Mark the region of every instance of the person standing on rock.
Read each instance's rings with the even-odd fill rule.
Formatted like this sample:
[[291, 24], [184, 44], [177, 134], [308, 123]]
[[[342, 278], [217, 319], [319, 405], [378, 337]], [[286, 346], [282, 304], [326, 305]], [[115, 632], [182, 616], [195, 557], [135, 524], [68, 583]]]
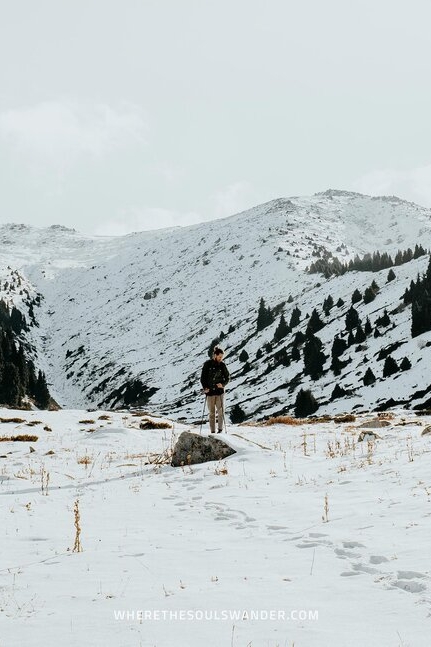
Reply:
[[224, 388], [229, 381], [230, 377], [228, 370], [223, 360], [224, 352], [220, 347], [216, 346], [213, 351], [212, 359], [207, 360], [202, 367], [201, 378], [201, 383], [206, 396], [206, 400], [208, 408], [210, 429], [211, 433], [215, 433], [216, 427], [216, 411], [217, 413], [217, 421], [218, 433], [223, 432], [224, 414]]

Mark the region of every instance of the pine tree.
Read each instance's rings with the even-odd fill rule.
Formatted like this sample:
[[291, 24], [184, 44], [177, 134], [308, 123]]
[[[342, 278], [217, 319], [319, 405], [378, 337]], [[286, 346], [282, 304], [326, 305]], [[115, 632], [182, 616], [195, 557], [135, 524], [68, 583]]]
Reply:
[[339, 376], [343, 367], [343, 362], [337, 357], [333, 357], [331, 363], [330, 368], [333, 372], [335, 376]]
[[364, 294], [364, 304], [367, 304], [373, 301], [376, 297], [376, 293], [371, 286], [370, 286], [365, 289]]
[[3, 378], [3, 382], [1, 390], [5, 401], [9, 406], [16, 407], [20, 407], [22, 398], [24, 395], [24, 390], [21, 383], [18, 369], [15, 364], [9, 362], [4, 363]]
[[430, 259], [427, 270], [421, 280], [418, 276], [416, 284], [411, 285], [410, 295], [412, 306], [412, 322], [411, 329], [412, 337], [414, 337], [430, 330], [431, 330], [431, 259]]
[[244, 362], [245, 362], [249, 359], [249, 355], [245, 349], [243, 349], [240, 354], [239, 357], [239, 361]]
[[414, 253], [413, 254], [413, 258], [416, 259], [425, 254], [425, 251], [421, 245], [416, 244], [415, 247]]
[[326, 324], [321, 320], [319, 315], [316, 309], [313, 309], [313, 310], [307, 324], [307, 330], [306, 328], [307, 333], [311, 332], [313, 334], [321, 330]]
[[351, 306], [346, 314], [345, 323], [346, 330], [351, 331], [357, 327], [361, 322], [357, 310], [352, 306]]
[[338, 399], [347, 395], [349, 393], [348, 392], [337, 384], [334, 388], [332, 392], [330, 400], [332, 401], [336, 399]]
[[260, 301], [258, 312], [257, 321], [257, 332], [262, 330], [273, 323], [274, 318], [270, 309], [266, 307], [264, 299], [263, 300], [263, 296]]
[[[36, 386], [36, 391], [35, 395], [36, 401], [36, 406], [41, 409], [45, 409], [49, 406], [50, 396], [47, 386], [45, 376], [43, 372], [39, 370]], [[137, 379], [136, 382], [137, 385], [138, 381], [140, 386], [144, 386]], [[131, 397], [131, 402], [136, 398]], [[125, 399], [125, 405], [129, 404]]]
[[239, 424], [243, 422], [246, 418], [246, 415], [244, 411], [241, 406], [237, 403], [232, 407], [232, 408], [230, 412], [230, 419], [232, 424]]
[[364, 331], [366, 336], [369, 336], [372, 332], [372, 326], [370, 321], [368, 317], [367, 318], [364, 327]]
[[362, 379], [364, 384], [364, 386], [368, 386], [374, 383], [376, 379], [374, 374], [370, 367], [368, 367]]
[[325, 312], [331, 310], [331, 309], [334, 305], [334, 301], [331, 295], [328, 296], [328, 297], [324, 299], [323, 305], [323, 309]]
[[390, 269], [387, 276], [387, 282], [389, 282], [393, 281], [396, 277], [395, 273], [394, 273], [393, 269]]
[[384, 378], [392, 375], [397, 372], [398, 372], [399, 369], [396, 361], [390, 354], [385, 360], [383, 371], [383, 376]]
[[280, 319], [280, 321], [275, 331], [274, 335], [274, 339], [277, 343], [279, 341], [288, 335], [290, 331], [290, 329], [285, 320], [284, 315], [282, 312]]
[[310, 390], [306, 390], [300, 389], [297, 395], [295, 403], [295, 410], [294, 408], [295, 416], [298, 418], [306, 417], [313, 414], [317, 410], [319, 406], [317, 401], [312, 394]]
[[333, 341], [332, 347], [331, 350], [331, 354], [332, 358], [337, 358], [341, 356], [344, 352], [347, 349], [348, 345], [345, 340], [336, 335]]
[[281, 365], [288, 367], [290, 364], [290, 358], [288, 357], [287, 350], [286, 348], [282, 348], [274, 354], [274, 359], [275, 367]]
[[326, 358], [321, 349], [323, 345], [320, 339], [312, 334], [307, 337], [307, 340], [304, 346], [303, 356], [304, 360], [304, 373], [310, 375], [312, 380], [317, 380], [323, 373], [323, 368]]
[[357, 289], [356, 288], [352, 295], [351, 300], [352, 304], [358, 303], [362, 298], [362, 296], [361, 292]]
[[356, 329], [355, 339], [355, 343], [358, 344], [364, 342], [366, 339], [366, 335], [363, 329], [362, 328], [361, 324], [359, 324]]
[[400, 365], [400, 370], [402, 371], [409, 370], [411, 367], [412, 366], [410, 360], [406, 357], [404, 357], [401, 362]]
[[385, 308], [383, 316], [379, 317], [376, 321], [376, 325], [381, 326], [387, 327], [391, 322], [390, 318], [386, 309]]
[[292, 311], [290, 320], [289, 325], [291, 329], [292, 329], [297, 326], [300, 322], [300, 320], [301, 312], [298, 307], [295, 306], [295, 307]]

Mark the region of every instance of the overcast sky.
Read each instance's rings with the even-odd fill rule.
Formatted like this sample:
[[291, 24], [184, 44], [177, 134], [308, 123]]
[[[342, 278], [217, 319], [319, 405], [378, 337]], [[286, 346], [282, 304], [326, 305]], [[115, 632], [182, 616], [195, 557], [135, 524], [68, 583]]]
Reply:
[[202, 221], [226, 216], [276, 197], [311, 194], [331, 187], [377, 194], [395, 194], [431, 207], [431, 1], [423, 0], [0, 0], [0, 222], [23, 222], [40, 226], [63, 224], [87, 233], [114, 234]]

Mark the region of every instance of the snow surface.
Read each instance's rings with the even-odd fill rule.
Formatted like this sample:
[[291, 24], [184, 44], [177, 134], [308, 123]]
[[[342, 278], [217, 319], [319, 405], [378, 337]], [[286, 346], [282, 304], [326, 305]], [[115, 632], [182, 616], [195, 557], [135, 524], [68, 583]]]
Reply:
[[[431, 589], [429, 552], [431, 493], [429, 462], [431, 436], [420, 434], [431, 419], [403, 411], [395, 412], [387, 427], [377, 429], [380, 440], [358, 443], [359, 426], [371, 416], [358, 416], [354, 422], [261, 426], [229, 426], [223, 437], [238, 453], [220, 463], [213, 462], [181, 468], [147, 463], [157, 455], [169, 451], [180, 432], [191, 427], [172, 422], [172, 429], [140, 430], [141, 416], [126, 412], [66, 410], [54, 412], [1, 410], [0, 437], [34, 433], [40, 438], [33, 442], [0, 442], [1, 565], [0, 570], [0, 647], [52, 645], [106, 647], [203, 647], [347, 647], [423, 647], [429, 647]], [[75, 552], [74, 503], [79, 500], [82, 552]], [[25, 420], [19, 424], [3, 421], [17, 416]]]

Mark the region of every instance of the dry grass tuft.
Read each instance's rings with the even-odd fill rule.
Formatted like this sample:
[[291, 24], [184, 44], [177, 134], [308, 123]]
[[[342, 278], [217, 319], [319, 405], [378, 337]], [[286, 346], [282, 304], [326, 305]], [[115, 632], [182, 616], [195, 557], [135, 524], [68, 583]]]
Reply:
[[334, 418], [334, 422], [338, 423], [342, 423], [355, 422], [357, 417], [353, 414], [345, 414], [343, 415], [335, 416]]
[[17, 418], [0, 418], [0, 423], [13, 423], [18, 424], [28, 422], [24, 419], [19, 418], [15, 417]]
[[143, 430], [154, 429], [172, 429], [172, 424], [168, 422], [162, 421], [158, 422], [153, 420], [149, 418], [142, 419], [139, 425], [139, 428]]
[[38, 440], [38, 436], [25, 434], [20, 435], [5, 437], [0, 437], [0, 442], [10, 442], [8, 441], [17, 442], [35, 442]]
[[74, 546], [71, 552], [82, 552], [82, 547], [80, 539], [81, 530], [80, 523], [79, 499], [77, 499], [74, 504], [74, 515], [75, 535], [75, 539]]
[[79, 424], [95, 424], [95, 420], [89, 419], [84, 419], [79, 421]]
[[214, 475], [228, 475], [228, 469], [225, 461], [224, 463], [215, 467]]
[[106, 414], [103, 414], [98, 417], [98, 420], [110, 420], [111, 418], [112, 417]]
[[267, 420], [261, 423], [264, 426], [270, 426], [276, 424], [282, 424], [295, 426], [316, 424], [321, 423], [329, 423], [332, 419], [330, 415], [326, 415], [319, 417], [301, 418], [297, 418], [290, 416], [277, 416], [271, 417]]
[[308, 421], [304, 419], [296, 418], [289, 416], [274, 416], [276, 417], [271, 417], [267, 420], [260, 423], [264, 426], [270, 426], [276, 424], [283, 424], [287, 425], [298, 426], [303, 424]]
[[92, 459], [90, 456], [86, 455], [85, 456], [79, 457], [78, 456], [77, 463], [80, 464], [87, 466], [92, 463]]
[[43, 424], [43, 422], [38, 420], [33, 420], [35, 421], [30, 421], [26, 423], [26, 426], [32, 427], [34, 426]]
[[378, 418], [384, 420], [392, 420], [395, 418], [395, 414], [392, 412], [378, 412], [377, 415]]
[[172, 460], [172, 456], [173, 452], [171, 448], [168, 448], [159, 454], [154, 453], [150, 454], [147, 454], [148, 462], [145, 464], [156, 465], [154, 466], [165, 465], [170, 465]]

